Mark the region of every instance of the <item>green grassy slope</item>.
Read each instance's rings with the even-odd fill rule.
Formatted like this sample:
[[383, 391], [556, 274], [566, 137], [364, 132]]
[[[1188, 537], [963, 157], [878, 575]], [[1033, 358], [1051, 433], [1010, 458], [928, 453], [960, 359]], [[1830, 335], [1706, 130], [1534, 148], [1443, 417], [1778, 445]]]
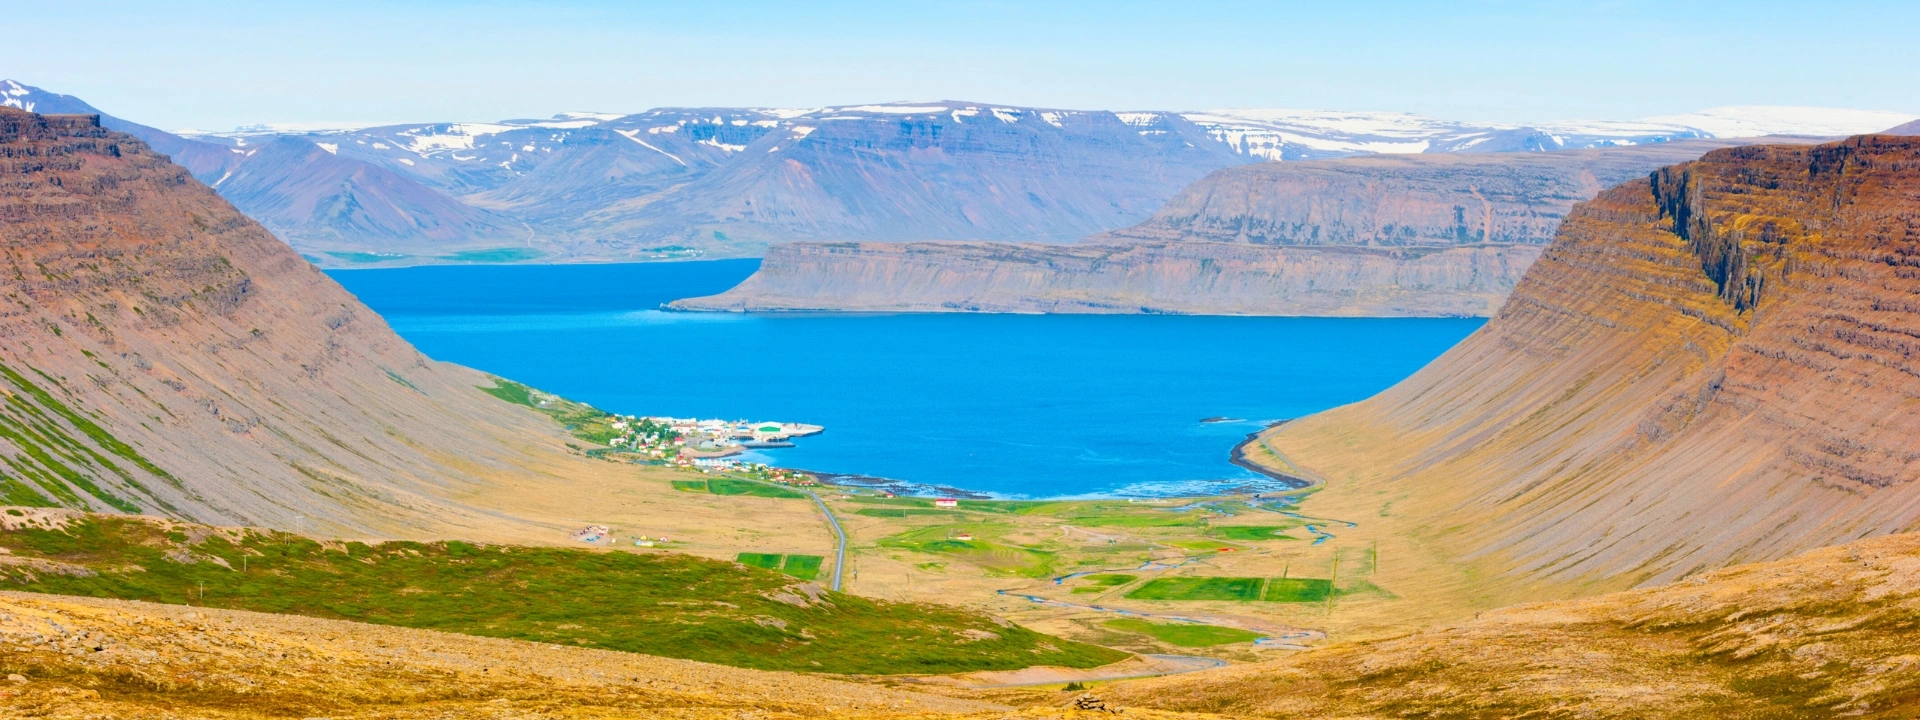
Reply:
[[224, 529], [121, 516], [78, 516], [64, 527], [22, 525], [24, 510], [8, 509], [14, 528], [0, 533], [0, 544], [16, 558], [48, 560], [0, 565], [0, 588], [276, 612], [621, 650], [762, 669], [885, 674], [1011, 669], [1040, 664], [1091, 667], [1123, 659], [1120, 651], [1054, 638], [974, 613], [944, 606], [886, 602], [826, 591], [774, 571], [671, 553], [637, 553], [441, 542], [325, 543], [287, 533]]

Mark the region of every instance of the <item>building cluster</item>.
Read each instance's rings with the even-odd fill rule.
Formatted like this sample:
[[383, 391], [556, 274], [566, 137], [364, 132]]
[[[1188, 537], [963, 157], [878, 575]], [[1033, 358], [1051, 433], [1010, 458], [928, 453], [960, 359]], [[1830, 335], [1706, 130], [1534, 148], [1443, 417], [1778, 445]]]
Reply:
[[815, 434], [824, 429], [817, 426], [790, 423], [688, 418], [616, 416], [611, 428], [618, 434], [607, 444], [658, 459], [676, 460], [672, 464], [690, 466], [689, 458], [718, 457], [735, 454], [753, 447], [782, 447], [792, 437]]

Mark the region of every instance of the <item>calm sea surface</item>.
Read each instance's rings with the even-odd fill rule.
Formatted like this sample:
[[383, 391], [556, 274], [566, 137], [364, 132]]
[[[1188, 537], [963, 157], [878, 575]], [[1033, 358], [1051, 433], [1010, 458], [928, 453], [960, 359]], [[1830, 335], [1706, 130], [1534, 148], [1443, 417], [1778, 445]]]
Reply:
[[[331, 272], [426, 353], [624, 414], [741, 418], [820, 424], [828, 432], [755, 456], [768, 463], [819, 471], [867, 475], [1014, 497], [1177, 494], [1261, 479], [1227, 462], [1232, 445], [1269, 421], [1296, 417], [1367, 397], [1410, 374], [1483, 324], [1477, 319], [1363, 319], [1146, 316], [884, 315], [750, 315], [675, 313], [655, 310], [662, 302], [723, 291], [754, 271], [757, 260], [586, 266], [470, 266]], [[1211, 417], [1238, 418], [1237, 422], [1201, 423]]]

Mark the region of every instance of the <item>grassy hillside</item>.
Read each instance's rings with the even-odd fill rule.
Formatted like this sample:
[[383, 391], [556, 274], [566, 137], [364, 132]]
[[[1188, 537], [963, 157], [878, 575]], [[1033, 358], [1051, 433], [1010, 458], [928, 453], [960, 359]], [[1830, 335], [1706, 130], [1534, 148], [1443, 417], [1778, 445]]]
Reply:
[[884, 602], [826, 591], [778, 572], [672, 553], [637, 553], [441, 542], [333, 543], [282, 533], [188, 525], [137, 517], [84, 515], [10, 507], [1, 518], [0, 588], [294, 614], [636, 652], [753, 668], [871, 674], [934, 673], [1049, 665], [1091, 667], [1123, 659], [1125, 653], [1056, 638], [946, 606]]
[[1333, 645], [1264, 664], [1123, 684], [1101, 694], [1128, 705], [1220, 713], [1229, 717], [1616, 718], [1915, 718], [1920, 709], [1920, 534], [1904, 534], [1852, 543], [1781, 561], [1737, 566], [1663, 586], [1578, 600], [1518, 606], [1484, 613], [1471, 621], [1377, 641]]

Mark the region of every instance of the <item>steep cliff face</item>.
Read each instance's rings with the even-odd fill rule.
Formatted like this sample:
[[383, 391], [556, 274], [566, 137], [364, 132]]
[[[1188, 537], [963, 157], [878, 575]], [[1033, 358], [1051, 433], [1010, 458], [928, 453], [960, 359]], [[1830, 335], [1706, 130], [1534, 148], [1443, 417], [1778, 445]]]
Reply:
[[1090, 237], [1091, 246], [1053, 247], [1008, 244], [920, 243], [906, 245], [801, 243], [771, 248], [758, 274], [725, 294], [675, 303], [682, 309], [751, 311], [792, 310], [1058, 312], [1139, 312], [1359, 316], [1487, 316], [1497, 308], [1573, 205], [1605, 187], [1728, 144], [1732, 141], [1692, 140], [1635, 147], [1538, 153], [1383, 156], [1240, 166], [1216, 172], [1188, 187], [1145, 223]]
[[726, 311], [839, 310], [843, 311], [1144, 313], [1354, 316], [1485, 316], [1491, 314], [1540, 252], [1536, 246], [1465, 246], [1449, 248], [1303, 248], [1178, 242], [1071, 246], [989, 243], [802, 243], [771, 247], [761, 270], [740, 285], [720, 295], [676, 301], [675, 309]]
[[1307, 246], [1336, 245], [1395, 246], [1489, 243], [1545, 244], [1573, 205], [1593, 197], [1603, 189], [1673, 163], [1693, 159], [1710, 150], [1736, 143], [1719, 140], [1687, 140], [1632, 147], [1535, 153], [1491, 153], [1361, 157], [1340, 160], [1249, 165], [1217, 171], [1182, 191], [1144, 223], [1094, 237], [1097, 242], [1167, 241], [1171, 240]]
[[44, 116], [0, 108], [0, 392], [0, 480], [7, 503], [164, 514], [205, 521], [343, 532], [380, 532], [480, 516], [450, 499], [523, 462], [521, 441], [553, 435], [542, 420], [513, 410], [475, 389], [489, 380], [470, 370], [430, 361], [394, 334], [378, 316], [179, 167], [130, 136], [100, 128], [93, 116]]
[[1291, 423], [1265, 436], [1269, 445], [1329, 478], [1322, 502], [1354, 512], [1390, 499], [1400, 528], [1456, 558], [1499, 570], [1503, 576], [1575, 587], [1608, 587], [1662, 581], [1736, 562], [1773, 559], [1815, 547], [1920, 527], [1920, 288], [1920, 138], [1865, 136], [1816, 147], [1760, 146], [1726, 149], [1613, 189], [1576, 209], [1496, 317], [1479, 332], [1411, 378], [1371, 399]]

